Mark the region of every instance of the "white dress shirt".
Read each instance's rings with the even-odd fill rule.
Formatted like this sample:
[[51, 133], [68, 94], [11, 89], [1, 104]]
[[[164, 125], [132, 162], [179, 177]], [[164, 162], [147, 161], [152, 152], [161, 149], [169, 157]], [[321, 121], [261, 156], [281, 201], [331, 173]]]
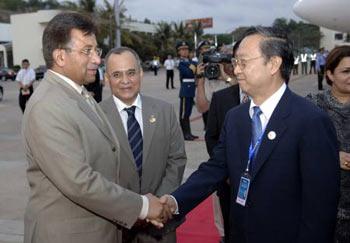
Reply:
[[166, 59], [164, 63], [164, 65], [166, 68], [166, 70], [173, 70], [175, 66], [175, 63], [173, 59]]
[[[259, 107], [262, 112], [260, 116], [260, 120], [262, 125], [262, 131], [264, 131], [271, 117], [274, 110], [279, 102], [287, 87], [285, 83], [283, 83], [283, 84], [275, 93], [262, 103]], [[253, 109], [254, 106], [258, 106], [253, 102], [255, 101], [251, 100], [249, 111], [249, 114], [252, 119], [252, 117], [254, 112]]]
[[31, 68], [23, 69], [22, 67], [18, 73], [16, 77], [16, 81], [20, 82], [24, 85], [28, 85], [29, 84], [35, 80], [35, 73], [33, 69]]
[[143, 135], [143, 128], [142, 109], [142, 101], [140, 95], [138, 94], [134, 102], [130, 105], [128, 105], [121, 101], [120, 99], [113, 95], [113, 98], [122, 121], [124, 129], [125, 129], [126, 135], [128, 130], [127, 125], [128, 113], [123, 109], [133, 106], [135, 106], [135, 117], [140, 127], [142, 135]]

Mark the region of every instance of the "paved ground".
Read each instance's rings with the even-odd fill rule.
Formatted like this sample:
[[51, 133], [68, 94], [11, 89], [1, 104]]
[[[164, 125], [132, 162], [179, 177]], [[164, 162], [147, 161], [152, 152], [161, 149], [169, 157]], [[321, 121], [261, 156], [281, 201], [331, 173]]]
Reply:
[[[0, 243], [17, 243], [22, 242], [23, 236], [23, 215], [29, 192], [25, 174], [26, 166], [25, 158], [22, 147], [20, 132], [22, 115], [18, 103], [18, 95], [17, 84], [13, 81], [0, 82], [4, 89], [4, 99], [0, 104]], [[165, 100], [174, 105], [177, 112], [178, 110], [178, 104], [179, 80], [176, 72], [175, 79], [176, 90], [165, 90], [165, 71], [161, 69], [157, 76], [153, 76], [153, 73], [147, 72], [145, 74], [142, 91], [145, 94]], [[205, 145], [203, 139], [199, 139], [199, 141], [190, 142], [186, 142], [186, 148], [188, 159], [185, 175], [186, 178], [192, 171], [196, 169], [201, 161], [205, 161], [208, 157], [205, 149]], [[301, 95], [305, 95], [310, 92], [317, 92], [317, 77], [314, 75], [300, 76], [293, 77], [290, 86], [292, 90]], [[203, 138], [203, 123], [201, 119], [193, 119], [192, 126], [193, 133]], [[110, 95], [109, 88], [105, 86], [104, 93], [104, 97]], [[198, 118], [199, 114], [194, 107], [192, 118]]]

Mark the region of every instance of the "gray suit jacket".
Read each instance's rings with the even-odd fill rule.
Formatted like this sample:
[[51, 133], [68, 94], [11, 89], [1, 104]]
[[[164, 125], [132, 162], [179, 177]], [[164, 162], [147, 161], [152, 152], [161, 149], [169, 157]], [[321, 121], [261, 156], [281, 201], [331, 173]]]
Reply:
[[142, 200], [140, 196], [119, 186], [120, 182], [120, 163], [119, 156], [120, 150], [119, 143], [107, 119], [101, 109], [97, 106], [100, 119], [80, 94], [55, 74], [49, 71], [45, 76], [27, 104], [22, 126], [26, 156], [29, 164], [27, 174], [31, 192], [25, 215], [25, 229], [24, 242], [45, 242], [60, 243], [64, 242], [85, 243], [105, 242], [110, 243], [121, 242], [121, 231], [117, 228], [116, 224], [129, 228], [137, 221], [142, 205]]
[[[126, 132], [123, 126], [121, 118], [112, 96], [101, 102], [100, 106], [106, 114], [120, 142], [120, 153], [121, 159], [120, 172], [120, 184], [126, 188], [141, 194], [151, 193], [160, 196], [170, 193], [178, 187], [182, 180], [186, 162], [186, 156], [183, 136], [172, 105], [160, 100], [145, 96], [141, 96], [142, 104], [143, 132], [143, 159], [141, 183], [139, 183], [139, 178], [131, 149], [128, 140]], [[163, 242], [171, 242], [171, 239], [163, 240]], [[151, 242], [148, 238], [147, 242]]]

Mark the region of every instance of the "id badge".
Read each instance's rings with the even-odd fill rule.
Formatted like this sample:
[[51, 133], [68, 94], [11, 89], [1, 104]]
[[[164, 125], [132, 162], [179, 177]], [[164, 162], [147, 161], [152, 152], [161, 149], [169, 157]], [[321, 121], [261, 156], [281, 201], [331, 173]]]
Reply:
[[245, 206], [247, 200], [249, 189], [250, 183], [250, 179], [249, 175], [245, 174], [243, 174], [240, 179], [240, 181], [237, 195], [236, 202], [241, 205], [244, 206]]

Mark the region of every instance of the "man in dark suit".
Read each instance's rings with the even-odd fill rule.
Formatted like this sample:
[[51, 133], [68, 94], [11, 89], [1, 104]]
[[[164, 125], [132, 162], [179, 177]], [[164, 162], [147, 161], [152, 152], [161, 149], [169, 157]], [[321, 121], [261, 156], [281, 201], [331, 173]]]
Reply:
[[202, 164], [181, 187], [170, 195], [163, 197], [173, 209], [181, 214], [186, 214], [212, 193], [220, 182], [229, 178], [232, 199], [230, 217], [231, 222], [230, 235], [233, 243], [307, 243], [311, 242], [324, 243], [332, 243], [339, 192], [339, 160], [335, 130], [327, 115], [305, 99], [294, 94], [287, 86], [293, 63], [292, 46], [286, 38], [271, 28], [256, 27], [248, 30], [238, 49], [233, 63], [240, 88], [251, 97], [251, 101], [229, 111], [221, 132], [219, 143], [214, 149], [213, 155], [209, 161]]

